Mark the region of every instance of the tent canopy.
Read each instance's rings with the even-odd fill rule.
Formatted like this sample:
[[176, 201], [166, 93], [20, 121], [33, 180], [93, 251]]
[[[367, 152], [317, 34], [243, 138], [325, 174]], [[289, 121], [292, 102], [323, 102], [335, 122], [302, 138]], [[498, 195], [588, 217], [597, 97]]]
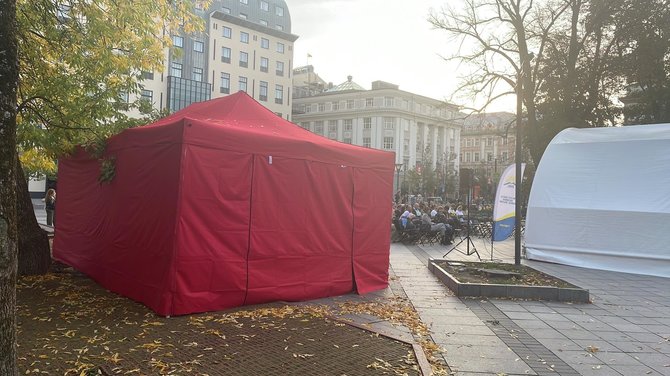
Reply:
[[99, 183], [100, 163], [82, 150], [59, 162], [58, 229], [54, 244], [54, 257], [86, 273], [106, 288], [144, 303], [159, 314], [172, 315], [223, 309], [243, 305], [279, 300], [304, 300], [356, 291], [363, 293], [387, 287], [394, 154], [336, 142], [313, 134], [275, 115], [244, 93], [240, 93], [192, 105], [151, 125], [127, 130], [109, 140], [105, 154], [115, 159], [116, 175], [110, 183]]
[[530, 196], [527, 215], [526, 246], [528, 258], [538, 260], [591, 268], [670, 277], [670, 249], [667, 244], [667, 235], [670, 230], [670, 124], [564, 130], [555, 137], [547, 148], [537, 169]]

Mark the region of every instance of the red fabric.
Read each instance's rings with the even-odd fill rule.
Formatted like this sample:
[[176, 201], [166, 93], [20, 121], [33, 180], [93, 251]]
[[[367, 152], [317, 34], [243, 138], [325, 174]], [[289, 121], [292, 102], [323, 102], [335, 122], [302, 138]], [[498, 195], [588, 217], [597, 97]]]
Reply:
[[144, 303], [161, 315], [174, 315], [223, 309], [242, 305], [281, 300], [304, 300], [347, 293], [355, 289], [361, 294], [387, 287], [394, 154], [340, 143], [313, 134], [275, 115], [242, 92], [230, 96], [192, 105], [151, 125], [125, 131], [109, 140], [106, 155], [116, 158], [116, 176], [111, 183], [99, 183], [100, 164], [82, 151], [59, 162], [58, 227], [54, 243], [54, 257], [88, 274], [106, 288]]

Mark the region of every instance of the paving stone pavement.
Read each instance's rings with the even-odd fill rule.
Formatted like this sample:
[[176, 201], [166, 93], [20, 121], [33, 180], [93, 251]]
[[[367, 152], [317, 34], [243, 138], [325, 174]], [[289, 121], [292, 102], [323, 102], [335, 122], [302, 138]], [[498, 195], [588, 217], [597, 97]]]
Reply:
[[[391, 248], [391, 265], [405, 291], [426, 324], [431, 327], [433, 340], [446, 350], [445, 360], [457, 375], [487, 375], [501, 373], [509, 375], [626, 375], [670, 375], [670, 279], [664, 278], [579, 268], [524, 260], [526, 264], [589, 290], [593, 304], [575, 304], [556, 302], [493, 299], [479, 300], [462, 300], [456, 297], [425, 268], [428, 257], [441, 258], [450, 248], [438, 245], [417, 247], [394, 243]], [[493, 259], [513, 263], [513, 239], [494, 244]], [[474, 237], [474, 243], [482, 258], [491, 259], [490, 243]], [[446, 255], [448, 259], [476, 261], [476, 255], [467, 256], [455, 250]], [[519, 341], [509, 340], [514, 336]]]

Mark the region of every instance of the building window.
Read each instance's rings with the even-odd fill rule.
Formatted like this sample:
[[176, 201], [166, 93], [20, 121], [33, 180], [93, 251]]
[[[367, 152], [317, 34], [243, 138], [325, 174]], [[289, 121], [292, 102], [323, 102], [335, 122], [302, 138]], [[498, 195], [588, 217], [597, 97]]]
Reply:
[[466, 147], [471, 147], [472, 145], [472, 139], [470, 138], [466, 138]]
[[344, 130], [347, 131], [352, 131], [353, 125], [353, 120], [351, 119], [345, 119], [344, 121], [343, 119]]
[[239, 90], [242, 91], [247, 92], [247, 77], [239, 76], [239, 80], [238, 82], [239, 86]]
[[239, 65], [242, 67], [248, 67], [248, 53], [240, 51], [240, 58]]
[[261, 47], [264, 49], [269, 49], [269, 40], [266, 38], [261, 38]]
[[465, 160], [466, 164], [468, 162], [470, 162], [471, 158], [470, 159], [471, 155], [469, 152], [466, 152], [465, 155]]
[[372, 122], [372, 118], [368, 117], [367, 117], [363, 119], [363, 128], [366, 129], [371, 129]]
[[310, 122], [302, 122], [299, 124], [301, 128], [308, 130], [310, 130]]
[[487, 162], [492, 162], [493, 160], [493, 153], [489, 153], [491, 152], [487, 153]]
[[486, 141], [486, 146], [489, 147], [493, 146], [493, 138], [487, 138]]
[[268, 72], [269, 60], [269, 59], [265, 57], [261, 57], [260, 60], [260, 71], [263, 72]]
[[248, 19], [248, 16], [244, 13], [240, 13], [239, 16], [239, 18], [247, 20], [245, 19]]
[[318, 112], [325, 112], [325, 103], [319, 103], [318, 106]]
[[278, 104], [283, 104], [283, 86], [281, 85], [276, 85], [275, 90], [275, 103]]
[[171, 65], [170, 75], [173, 76], [182, 78], [182, 64], [174, 62], [172, 62]]
[[129, 99], [129, 94], [127, 91], [123, 91], [119, 93], [119, 100], [121, 104], [123, 109], [127, 111], [129, 106], [128, 107]]
[[204, 43], [201, 41], [194, 41], [194, 43], [193, 48], [195, 52], [200, 52], [200, 53], [204, 52]]
[[151, 90], [141, 90], [141, 100], [146, 101], [149, 103], [153, 103], [153, 91]]
[[339, 110], [339, 102], [332, 102], [332, 110], [335, 111]]
[[506, 162], [507, 161], [509, 157], [508, 156], [508, 152], [502, 152], [502, 162]]
[[230, 8], [226, 7], [222, 7], [222, 9], [223, 13], [230, 14], [231, 14], [231, 12]]
[[221, 76], [220, 89], [220, 93], [224, 93], [226, 94], [230, 93], [230, 74], [221, 72]]
[[260, 3], [260, 9], [264, 11], [269, 11], [269, 3], [267, 1], [261, 0]]
[[346, 108], [349, 109], [353, 109], [354, 107], [354, 100], [347, 100], [346, 103]]
[[474, 145], [475, 147], [480, 146], [480, 140], [479, 138], [475, 138], [474, 141]]
[[500, 144], [503, 145], [508, 145], [508, 139], [507, 137], [503, 137], [500, 141], [501, 141]]
[[248, 5], [248, 0], [240, 0], [240, 3], [246, 5]]
[[395, 128], [395, 118], [387, 117], [385, 117], [384, 120], [384, 129], [389, 130], [394, 130]]
[[338, 125], [338, 121], [336, 120], [329, 120], [328, 123], [328, 131], [331, 132], [337, 132]]
[[240, 42], [247, 44], [249, 43], [249, 34], [245, 32], [240, 32]]
[[479, 162], [479, 153], [477, 152], [474, 153], [473, 162]]
[[221, 54], [221, 61], [225, 63], [230, 63], [231, 61], [231, 49], [227, 47], [222, 47]]
[[369, 108], [373, 107], [374, 105], [374, 98], [366, 98], [366, 107]]
[[142, 71], [141, 76], [143, 80], [153, 80], [154, 78], [154, 73], [152, 72]]
[[279, 76], [283, 76], [284, 74], [284, 62], [278, 61], [276, 63], [276, 75]]
[[276, 24], [276, 29], [282, 31], [284, 30], [284, 27], [283, 26], [278, 24], [277, 26]]
[[369, 148], [371, 147], [371, 138], [369, 137], [363, 137], [363, 146]]
[[222, 36], [230, 39], [232, 36], [232, 29], [228, 27], [224, 26], [222, 28]]
[[322, 135], [324, 128], [323, 130], [324, 124], [323, 126], [323, 121], [316, 121], [315, 124], [314, 133]]
[[268, 25], [268, 21], [261, 19], [260, 18], [259, 23], [262, 25], [267, 27]]
[[276, 52], [281, 53], [283, 54], [285, 50], [285, 47], [283, 43], [277, 42], [276, 48]]
[[192, 73], [192, 80], [199, 82], [202, 82], [203, 74], [203, 70], [202, 68], [194, 67]]
[[275, 8], [276, 12], [275, 12], [277, 16], [283, 17], [284, 15], [284, 8], [279, 6], [276, 6]]
[[394, 142], [394, 138], [392, 137], [384, 137], [384, 146], [383, 144], [384, 149], [388, 150], [392, 150], [393, 148]]
[[268, 83], [264, 81], [260, 81], [260, 89], [259, 100], [263, 101], [267, 101], [268, 97]]
[[174, 47], [183, 48], [183, 37], [174, 35], [172, 38], [173, 45]]
[[343, 142], [348, 144], [352, 144], [352, 140], [349, 136], [348, 138], [344, 138], [343, 141]]
[[385, 106], [388, 107], [393, 107], [394, 105], [394, 98], [392, 97], [386, 97], [384, 98]]

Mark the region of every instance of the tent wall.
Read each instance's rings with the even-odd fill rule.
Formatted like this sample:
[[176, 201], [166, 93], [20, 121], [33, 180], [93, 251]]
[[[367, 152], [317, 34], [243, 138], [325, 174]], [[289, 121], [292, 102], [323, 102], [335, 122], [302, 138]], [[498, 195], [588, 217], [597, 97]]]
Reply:
[[392, 174], [358, 170], [349, 167], [290, 158], [237, 153], [185, 144], [175, 260], [176, 276], [171, 314], [223, 309], [243, 305], [282, 300], [294, 301], [344, 294], [354, 290], [354, 282], [361, 293], [386, 288], [388, 281], [388, 255], [390, 236], [388, 197], [392, 194]]
[[115, 177], [110, 183], [99, 183], [100, 163], [81, 150], [75, 157], [59, 160], [59, 188], [57, 194], [57, 228], [53, 252], [54, 258], [83, 271], [108, 289], [144, 303], [158, 312], [164, 312], [170, 293], [166, 288], [170, 273], [171, 258], [165, 256], [172, 254], [174, 247], [175, 220], [181, 146], [179, 142], [180, 127], [176, 126], [153, 132], [144, 132], [148, 139], [156, 139], [164, 142], [148, 145], [140, 142], [130, 146], [113, 142], [108, 147], [108, 152], [116, 158]]
[[251, 241], [249, 255], [249, 282], [247, 303], [252, 304], [280, 300], [304, 300], [347, 293], [353, 291], [352, 258], [352, 238], [353, 218], [352, 213], [353, 185], [351, 168], [297, 159], [285, 158], [256, 155], [254, 161], [252, 208]]
[[526, 236], [527, 257], [531, 259], [584, 267], [670, 277], [670, 249], [667, 245], [667, 235], [670, 231], [670, 139], [670, 124], [616, 128], [586, 129], [569, 129], [560, 133], [547, 148], [536, 173], [528, 206]]
[[180, 314], [230, 308], [243, 305], [247, 286], [247, 269], [246, 262], [249, 238], [252, 167], [253, 159], [251, 154], [231, 152], [185, 144], [182, 165], [183, 175], [180, 182], [179, 206], [176, 251], [174, 256], [175, 282], [170, 288], [174, 295], [172, 308], [168, 314]]
[[390, 203], [393, 192], [393, 174], [380, 170], [354, 169], [355, 188], [354, 193], [354, 273], [357, 291], [362, 294], [386, 288], [388, 284], [390, 237], [390, 225], [392, 214], [392, 209]]

